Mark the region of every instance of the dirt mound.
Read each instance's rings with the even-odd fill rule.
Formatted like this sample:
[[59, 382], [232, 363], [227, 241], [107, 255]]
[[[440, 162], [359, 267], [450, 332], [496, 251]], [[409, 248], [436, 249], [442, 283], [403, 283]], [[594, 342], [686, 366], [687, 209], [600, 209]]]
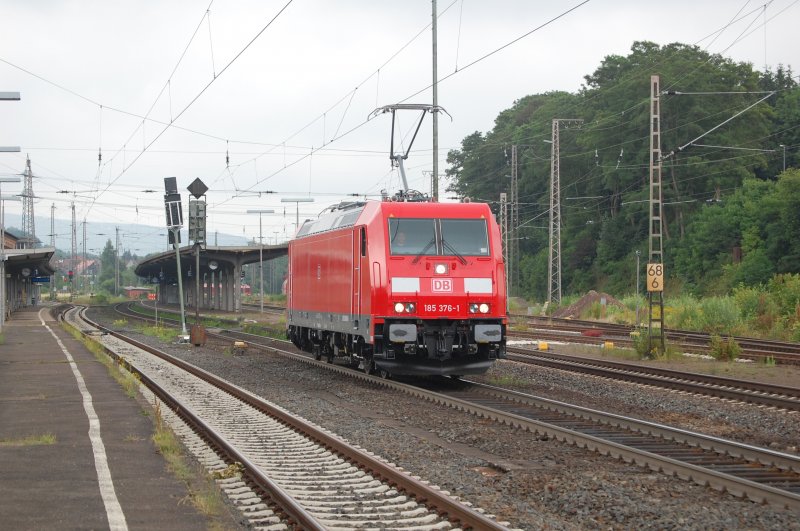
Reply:
[[584, 311], [595, 303], [603, 305], [614, 305], [620, 308], [624, 308], [623, 304], [613, 297], [605, 293], [601, 293], [591, 290], [583, 297], [568, 307], [557, 310], [553, 313], [553, 317], [562, 318], [579, 318]]

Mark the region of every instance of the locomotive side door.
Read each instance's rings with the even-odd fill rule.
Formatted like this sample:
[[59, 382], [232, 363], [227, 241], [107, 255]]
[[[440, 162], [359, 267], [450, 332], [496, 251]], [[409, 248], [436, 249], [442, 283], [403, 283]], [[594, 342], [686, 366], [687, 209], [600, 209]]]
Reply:
[[353, 283], [353, 294], [351, 302], [351, 318], [354, 327], [358, 328], [359, 324], [359, 318], [361, 314], [361, 310], [362, 266], [362, 261], [366, 254], [366, 234], [365, 227], [357, 227], [352, 231], [353, 243], [352, 247], [353, 251]]

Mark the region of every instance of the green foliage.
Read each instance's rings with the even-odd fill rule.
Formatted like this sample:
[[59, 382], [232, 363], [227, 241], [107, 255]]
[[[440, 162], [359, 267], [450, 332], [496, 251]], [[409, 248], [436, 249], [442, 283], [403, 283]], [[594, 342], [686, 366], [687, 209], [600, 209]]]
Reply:
[[728, 337], [727, 340], [723, 340], [719, 335], [715, 334], [711, 336], [710, 354], [716, 359], [720, 361], [735, 361], [741, 353], [741, 348], [733, 337]]
[[638, 328], [631, 333], [631, 338], [633, 339], [634, 349], [637, 354], [639, 359], [645, 359], [649, 357], [649, 340], [646, 328], [640, 327], [636, 327]]
[[689, 295], [684, 295], [679, 297], [668, 300], [668, 306], [665, 306], [665, 325], [669, 328], [673, 328], [689, 330], [703, 330], [703, 320], [699, 303], [695, 298]]
[[[109, 291], [113, 291], [115, 283], [114, 282], [114, 278], [116, 270], [116, 263], [117, 263], [115, 250], [110, 239], [108, 239], [102, 252], [100, 258], [100, 271], [98, 280], [103, 289]], [[110, 283], [111, 290], [107, 287]]]
[[732, 298], [728, 297], [710, 297], [704, 298], [700, 301], [700, 311], [701, 325], [700, 329], [710, 333], [727, 334], [732, 334], [737, 327], [741, 324], [741, 318], [739, 309]]
[[774, 299], [779, 308], [780, 314], [800, 313], [800, 275], [796, 274], [785, 274], [778, 275], [771, 279], [767, 287], [768, 291]]
[[[659, 72], [662, 90], [669, 88], [684, 94], [661, 97], [661, 147], [666, 156], [662, 172], [664, 257], [668, 292], [672, 283], [697, 295], [725, 295], [738, 285], [755, 286], [768, 282], [773, 274], [800, 273], [800, 188], [800, 172], [791, 168], [797, 162], [797, 149], [787, 151], [787, 172], [782, 172], [783, 153], [771, 151], [779, 141], [788, 146], [800, 145], [800, 90], [790, 68], [778, 67], [776, 71], [758, 72], [749, 63], [738, 63], [690, 45], [635, 42], [627, 55], [608, 55], [586, 79], [585, 86], [578, 93], [553, 92], [523, 96], [499, 114], [491, 131], [467, 135], [459, 148], [448, 153], [450, 192], [497, 205], [500, 193], [510, 193], [510, 145], [518, 144], [520, 209], [518, 277], [513, 294], [543, 301], [548, 295], [549, 236], [546, 225], [549, 211], [550, 148], [540, 141], [551, 138], [553, 118], [583, 118], [583, 127], [561, 125], [559, 136], [560, 150], [559, 165], [562, 197], [561, 268], [563, 294], [599, 289], [614, 292], [632, 292], [636, 277], [634, 250], [647, 251], [649, 231], [648, 180], [650, 75]], [[757, 99], [745, 91], [776, 90], [780, 93], [716, 130], [716, 126]], [[692, 145], [680, 151], [675, 148], [714, 129], [702, 139], [702, 144], [757, 148], [744, 154]], [[737, 92], [744, 94], [720, 96], [691, 95], [687, 92]]]
[[747, 322], [748, 328], [762, 334], [766, 335], [770, 333], [781, 320], [781, 316], [780, 307], [772, 297], [762, 289], [751, 287], [739, 286], [734, 291], [732, 297], [741, 314], [742, 318]]
[[164, 342], [171, 342], [175, 340], [178, 332], [174, 329], [159, 326], [146, 325], [138, 327], [138, 328], [141, 333], [150, 336], [155, 337]]
[[245, 323], [242, 327], [243, 332], [276, 339], [286, 339], [286, 332], [285, 328], [277, 329], [255, 323]]

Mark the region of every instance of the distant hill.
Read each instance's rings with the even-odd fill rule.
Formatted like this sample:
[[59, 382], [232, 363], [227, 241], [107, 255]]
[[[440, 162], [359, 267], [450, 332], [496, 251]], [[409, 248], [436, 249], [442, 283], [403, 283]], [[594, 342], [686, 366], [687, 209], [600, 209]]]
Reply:
[[[128, 251], [138, 256], [144, 256], [151, 253], [169, 250], [167, 231], [166, 227], [157, 227], [145, 225], [86, 222], [86, 253], [99, 255], [109, 240], [115, 246], [118, 228], [119, 232], [121, 252]], [[68, 254], [71, 248], [71, 220], [55, 219], [56, 234], [55, 241], [56, 248]], [[210, 245], [231, 246], [248, 244], [248, 240], [241, 236], [211, 232], [208, 236]], [[35, 221], [37, 238], [41, 241], [42, 246], [50, 246], [50, 219], [37, 216]], [[5, 227], [20, 229], [22, 225], [21, 216], [7, 213], [5, 219]], [[83, 223], [79, 222], [76, 228], [77, 251], [82, 254], [84, 250], [83, 237], [84, 232]], [[188, 241], [187, 230], [181, 230], [181, 243], [185, 245]]]

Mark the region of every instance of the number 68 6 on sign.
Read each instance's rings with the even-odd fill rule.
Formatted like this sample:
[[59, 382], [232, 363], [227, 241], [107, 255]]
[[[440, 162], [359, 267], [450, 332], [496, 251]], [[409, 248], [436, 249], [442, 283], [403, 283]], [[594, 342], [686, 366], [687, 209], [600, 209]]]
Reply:
[[662, 292], [664, 284], [664, 273], [663, 264], [657, 263], [649, 263], [647, 266], [647, 292]]

